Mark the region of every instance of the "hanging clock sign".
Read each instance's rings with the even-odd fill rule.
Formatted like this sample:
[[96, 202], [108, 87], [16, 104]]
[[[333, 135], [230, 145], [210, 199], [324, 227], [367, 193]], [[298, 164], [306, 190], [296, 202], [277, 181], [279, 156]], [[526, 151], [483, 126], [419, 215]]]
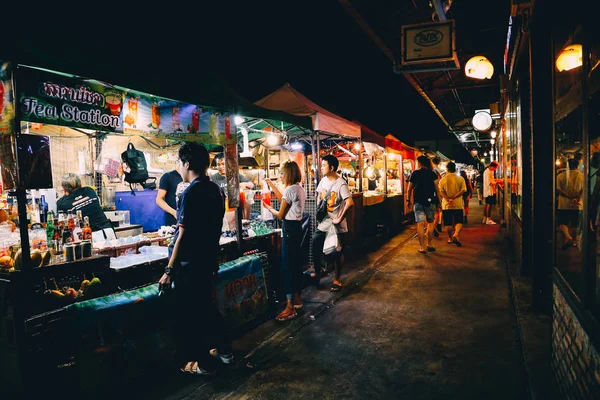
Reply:
[[474, 117], [472, 119], [472, 125], [477, 131], [484, 132], [491, 128], [492, 124], [493, 124], [493, 120], [489, 112], [484, 111], [480, 111], [475, 113]]

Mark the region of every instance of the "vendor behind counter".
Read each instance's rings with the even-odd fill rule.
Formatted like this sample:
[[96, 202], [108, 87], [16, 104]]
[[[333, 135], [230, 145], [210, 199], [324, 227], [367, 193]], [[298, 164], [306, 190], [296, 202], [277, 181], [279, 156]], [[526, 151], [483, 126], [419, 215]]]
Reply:
[[94, 190], [89, 187], [82, 187], [80, 177], [75, 174], [69, 173], [64, 175], [61, 181], [61, 185], [64, 191], [65, 195], [57, 201], [57, 210], [67, 212], [72, 209], [74, 213], [81, 209], [83, 217], [88, 216], [91, 229], [93, 233], [93, 240], [108, 239], [112, 240], [116, 238], [114, 230], [110, 221], [105, 215], [100, 204], [99, 198]]

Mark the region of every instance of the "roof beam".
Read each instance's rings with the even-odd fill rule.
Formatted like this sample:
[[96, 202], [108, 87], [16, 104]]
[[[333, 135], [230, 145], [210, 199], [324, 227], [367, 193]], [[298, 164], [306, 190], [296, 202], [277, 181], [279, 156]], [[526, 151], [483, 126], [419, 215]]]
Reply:
[[452, 90], [477, 89], [487, 87], [496, 87], [500, 85], [497, 83], [488, 83], [490, 84], [470, 85], [455, 85], [443, 87], [434, 87], [430, 89], [426, 89], [427, 93], [428, 92], [447, 91]]

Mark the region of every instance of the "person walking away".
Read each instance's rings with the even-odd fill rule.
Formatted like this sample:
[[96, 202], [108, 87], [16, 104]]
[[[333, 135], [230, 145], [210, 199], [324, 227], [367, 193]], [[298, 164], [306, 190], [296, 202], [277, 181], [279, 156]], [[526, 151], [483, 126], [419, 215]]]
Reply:
[[483, 173], [483, 196], [485, 200], [484, 215], [483, 220], [483, 224], [495, 225], [497, 223], [492, 220], [491, 216], [492, 206], [496, 204], [497, 182], [494, 176], [494, 171], [498, 168], [498, 164], [496, 161], [492, 161], [488, 167]]
[[[422, 253], [431, 252], [436, 250], [432, 245], [433, 232], [435, 228], [435, 209], [434, 198], [438, 199], [439, 205], [438, 180], [437, 174], [431, 168], [431, 162], [427, 156], [418, 156], [417, 161], [419, 168], [412, 173], [409, 183], [407, 194], [407, 205], [413, 204], [414, 213], [417, 224], [417, 231], [420, 245], [419, 252]], [[425, 225], [427, 225], [427, 244], [425, 247]]]
[[297, 309], [304, 307], [301, 300], [302, 280], [302, 258], [300, 252], [300, 247], [302, 239], [302, 216], [304, 209], [306, 194], [300, 183], [302, 178], [300, 170], [296, 162], [288, 161], [283, 164], [281, 171], [281, 179], [284, 186], [283, 195], [279, 190], [269, 179], [265, 180], [281, 204], [279, 212], [270, 205], [263, 204], [276, 218], [282, 220], [283, 232], [281, 255], [281, 261], [284, 285], [287, 301], [285, 309], [275, 318], [279, 321], [284, 321], [293, 319], [297, 317]]
[[577, 246], [576, 240], [580, 224], [582, 210], [583, 208], [581, 199], [583, 194], [583, 175], [578, 169], [580, 161], [574, 158], [568, 160], [568, 169], [557, 176], [556, 188], [558, 195], [558, 211], [557, 215], [558, 225], [558, 229], [563, 235], [565, 239], [562, 249], [566, 249]]
[[156, 199], [156, 203], [165, 213], [164, 226], [171, 226], [176, 224], [177, 210], [176, 212], [178, 196], [184, 191], [188, 184], [189, 183], [184, 182], [179, 171], [180, 161], [177, 160], [176, 165], [176, 169], [163, 174], [160, 179]]
[[342, 286], [341, 279], [341, 273], [343, 258], [343, 246], [345, 234], [348, 230], [345, 217], [346, 213], [354, 204], [348, 184], [336, 173], [339, 163], [338, 159], [332, 155], [327, 155], [322, 158], [321, 165], [321, 172], [323, 179], [319, 182], [316, 192], [318, 194], [317, 203], [320, 199], [327, 198], [327, 217], [322, 221], [318, 225], [312, 240], [312, 249], [314, 257], [314, 267], [315, 271], [311, 276], [318, 285], [322, 274], [321, 263], [321, 258], [327, 231], [331, 224], [335, 224], [337, 231], [339, 240], [342, 248], [341, 252], [336, 253], [335, 266], [335, 274], [332, 286], [330, 290], [336, 292], [340, 290]]
[[461, 176], [456, 176], [456, 163], [450, 162], [447, 166], [447, 174], [439, 181], [439, 192], [442, 199], [443, 220], [444, 224], [447, 228], [448, 238], [448, 244], [454, 243], [457, 247], [461, 247], [459, 236], [463, 226], [463, 196], [467, 190], [465, 179]]
[[173, 279], [176, 286], [174, 290], [174, 306], [177, 361], [181, 367], [182, 372], [198, 375], [211, 375], [214, 371], [210, 349], [212, 344], [217, 344], [215, 356], [225, 363], [232, 363], [231, 345], [223, 318], [216, 306], [213, 296], [213, 284], [218, 272], [218, 261], [219, 241], [221, 234], [222, 220], [225, 212], [224, 197], [220, 188], [206, 175], [209, 164], [209, 153], [200, 143], [184, 143], [179, 150], [180, 168], [182, 180], [191, 183], [180, 196], [177, 211], [177, 226], [172, 244], [169, 248], [168, 264], [159, 282], [159, 288], [169, 288]]
[[471, 182], [468, 178], [466, 172], [461, 170], [460, 175], [463, 179], [464, 179], [466, 187], [466, 191], [463, 195], [464, 217], [464, 224], [466, 224], [468, 220], [469, 204], [469, 202], [472, 196], [473, 190]]
[[[441, 205], [436, 198], [433, 204], [437, 205], [436, 206], [435, 211], [435, 217], [434, 226], [435, 228], [433, 233], [435, 237], [439, 237], [439, 233], [442, 233], [442, 212]], [[436, 173], [438, 181], [442, 179], [444, 171], [439, 167], [441, 160], [439, 157], [434, 157], [431, 159], [433, 171]]]

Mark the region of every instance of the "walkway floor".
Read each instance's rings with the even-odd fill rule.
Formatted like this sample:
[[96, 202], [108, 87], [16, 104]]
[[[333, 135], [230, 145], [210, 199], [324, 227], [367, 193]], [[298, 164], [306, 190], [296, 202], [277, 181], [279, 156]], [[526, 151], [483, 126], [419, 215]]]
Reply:
[[[344, 279], [345, 287], [341, 293], [333, 294], [328, 291], [329, 276], [322, 288], [305, 290], [305, 310], [300, 318], [286, 323], [269, 321], [234, 343], [239, 362], [235, 367], [225, 369], [216, 377], [211, 379], [182, 376], [166, 377], [162, 384], [144, 384], [144, 398], [193, 399], [447, 399], [529, 399], [537, 395], [530, 392], [532, 373], [524, 360], [539, 362], [541, 357], [523, 358], [523, 337], [534, 337], [521, 334], [523, 326], [538, 330], [543, 336], [532, 339], [533, 349], [539, 349], [546, 339], [543, 333], [548, 321], [542, 320], [542, 329], [532, 321], [521, 325], [515, 312], [514, 287], [509, 272], [506, 246], [500, 234], [500, 225], [481, 225], [482, 207], [471, 201], [471, 216], [461, 235], [462, 247], [447, 243], [445, 233], [434, 239], [435, 252], [420, 255], [414, 226], [407, 228], [376, 251], [365, 255], [363, 259], [349, 263]], [[549, 377], [536, 364], [534, 377]], [[524, 282], [519, 282], [519, 292], [523, 292]]]

